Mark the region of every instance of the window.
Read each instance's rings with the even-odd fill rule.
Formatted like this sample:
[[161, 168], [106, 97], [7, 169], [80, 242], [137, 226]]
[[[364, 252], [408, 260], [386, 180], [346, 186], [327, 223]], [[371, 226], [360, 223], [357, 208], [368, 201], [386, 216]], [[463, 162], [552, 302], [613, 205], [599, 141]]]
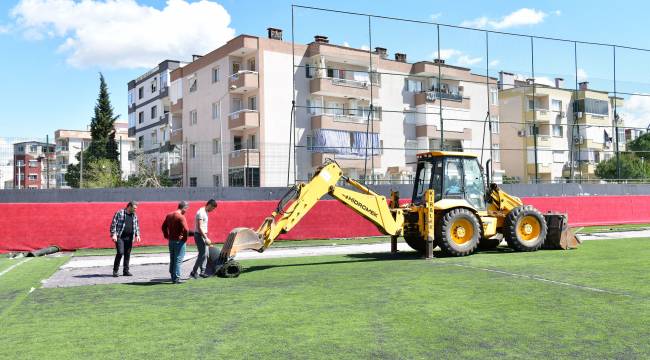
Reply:
[[151, 110], [151, 119], [155, 119], [157, 115], [157, 106], [153, 105], [155, 106], [152, 106], [150, 112]]
[[241, 64], [237, 62], [233, 62], [232, 65], [232, 70], [231, 74], [237, 74], [240, 70]]
[[248, 60], [248, 70], [252, 71], [256, 71], [256, 62], [255, 58], [252, 58]]
[[528, 99], [528, 110], [534, 110], [535, 106], [535, 103], [533, 99]]
[[196, 125], [198, 121], [198, 115], [196, 110], [192, 110], [191, 112], [190, 110], [190, 125]]
[[313, 136], [308, 135], [308, 136], [305, 137], [306, 141], [306, 146], [308, 151], [312, 151], [313, 150], [314, 142]]
[[212, 119], [219, 119], [221, 110], [220, 107], [220, 102], [214, 102], [216, 103], [212, 103]]
[[139, 136], [138, 139], [138, 148], [141, 149], [144, 147], [144, 136]]
[[135, 96], [133, 89], [132, 89], [128, 91], [128, 102], [129, 106], [133, 105], [135, 102]]
[[591, 99], [587, 98], [588, 99], [582, 99], [574, 101], [574, 112], [584, 112], [597, 115], [608, 115], [609, 111], [608, 102], [604, 100]]
[[36, 174], [29, 174], [28, 176], [28, 180], [32, 181], [36, 181], [38, 179], [38, 175]]
[[313, 78], [314, 72], [314, 66], [310, 64], [306, 64], [305, 67], [305, 74], [306, 78]]
[[236, 112], [242, 109], [242, 100], [238, 98], [234, 98], [233, 100], [232, 98], [232, 112]]
[[462, 198], [462, 182], [461, 171], [462, 173], [461, 160], [458, 158], [448, 158], [445, 165], [446, 169], [445, 173], [445, 177], [443, 181], [443, 197], [448, 198]]
[[491, 116], [491, 121], [492, 133], [495, 134], [499, 134], [500, 130], [500, 126], [499, 119], [497, 116]]
[[251, 110], [257, 110], [257, 99], [255, 96], [248, 98], [248, 108]]
[[138, 123], [141, 124], [144, 122], [144, 112], [142, 111], [138, 113]]
[[24, 160], [16, 160], [16, 166], [19, 167], [23, 167], [24, 165]]
[[250, 149], [257, 149], [256, 135], [255, 134], [251, 134], [248, 138], [247, 148]]
[[30, 145], [30, 153], [36, 153], [38, 150], [38, 146], [36, 145]]
[[190, 84], [189, 91], [191, 92], [195, 92], [198, 88], [198, 81], [196, 77], [196, 75], [194, 75], [194, 77], [190, 79], [189, 84]]
[[190, 144], [190, 156], [192, 159], [196, 158], [196, 152], [197, 154], [196, 144]]
[[220, 81], [220, 68], [218, 67], [216, 67], [212, 69], [212, 83], [215, 83]]
[[240, 187], [244, 186], [249, 187], [259, 187], [260, 183], [259, 178], [259, 168], [242, 168], [238, 169], [229, 169], [228, 178], [229, 186], [234, 187]]
[[552, 135], [555, 137], [563, 137], [563, 126], [559, 125], [553, 125], [552, 128]]
[[151, 85], [151, 93], [155, 93], [157, 89], [157, 84], [158, 80], [157, 77], [154, 77], [152, 81], [150, 87]]
[[562, 104], [561, 100], [552, 99], [551, 102], [551, 110], [553, 111], [560, 112], [562, 108]]
[[140, 87], [138, 90], [138, 99], [142, 99], [144, 96], [144, 87]]
[[242, 148], [242, 137], [240, 136], [234, 136], [233, 139], [233, 149], [234, 151], [241, 150]]
[[215, 187], [219, 187], [221, 186], [221, 182], [220, 175], [215, 175], [217, 174], [213, 175], [213, 186]]
[[495, 162], [500, 162], [500, 145], [498, 144], [493, 144], [492, 147], [492, 160]]
[[38, 160], [29, 160], [29, 167], [35, 168], [39, 167], [39, 163]]
[[406, 79], [406, 90], [409, 92], [415, 92], [417, 93], [422, 92], [422, 81], [418, 80], [408, 79]]
[[151, 134], [151, 142], [152, 146], [153, 144], [157, 144], [158, 143], [157, 138], [157, 131], [153, 131]]
[[532, 124], [528, 126], [528, 136], [537, 135], [538, 133], [539, 128]]
[[490, 88], [490, 105], [498, 105], [498, 92], [496, 88]]
[[220, 139], [213, 139], [212, 144], [212, 150], [213, 154], [219, 154], [221, 149]]
[[168, 85], [168, 76], [169, 76], [167, 71], [161, 73], [160, 84], [161, 89], [163, 89], [167, 87]]
[[197, 178], [195, 177], [190, 177], [190, 187], [197, 187]]
[[18, 148], [18, 152], [22, 152], [21, 153], [25, 151], [25, 147], [23, 146], [19, 146]]
[[463, 166], [465, 174], [465, 188], [464, 186], [466, 200], [476, 208], [480, 210], [484, 210], [486, 204], [484, 199], [485, 197], [485, 186], [481, 169], [478, 163], [477, 159], [466, 159], [463, 160]]

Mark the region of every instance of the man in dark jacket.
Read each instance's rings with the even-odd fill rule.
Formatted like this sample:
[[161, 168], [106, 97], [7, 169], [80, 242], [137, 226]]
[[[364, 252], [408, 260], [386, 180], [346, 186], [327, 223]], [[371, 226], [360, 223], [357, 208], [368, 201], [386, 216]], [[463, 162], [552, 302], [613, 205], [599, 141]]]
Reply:
[[166, 215], [166, 217], [162, 225], [162, 231], [164, 236], [168, 241], [170, 256], [170, 261], [169, 270], [171, 277], [173, 283], [178, 284], [184, 282], [180, 279], [182, 262], [185, 254], [185, 244], [187, 240], [189, 230], [186, 219], [184, 215], [189, 207], [189, 204], [185, 201], [181, 201], [178, 206], [177, 210]]
[[121, 259], [124, 258], [123, 267], [123, 276], [133, 276], [129, 269], [130, 255], [133, 243], [133, 241], [140, 242], [140, 233], [138, 219], [136, 214], [137, 204], [135, 201], [130, 201], [125, 208], [116, 212], [111, 223], [110, 230], [111, 238], [116, 247], [116, 253], [113, 270], [113, 277], [118, 277], [118, 272]]

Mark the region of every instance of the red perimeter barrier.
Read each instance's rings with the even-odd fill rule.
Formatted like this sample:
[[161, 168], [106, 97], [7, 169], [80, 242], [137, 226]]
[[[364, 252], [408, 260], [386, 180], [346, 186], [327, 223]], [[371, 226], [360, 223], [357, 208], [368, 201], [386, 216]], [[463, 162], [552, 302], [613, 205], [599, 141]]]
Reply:
[[[125, 204], [119, 203], [1, 203], [0, 208], [0, 228], [2, 232], [0, 239], [0, 252], [32, 250], [56, 244], [64, 250], [113, 247], [109, 234], [109, 227], [113, 214]], [[533, 205], [543, 212], [556, 211], [569, 213], [570, 226], [606, 225], [630, 223], [650, 223], [650, 196], [575, 196], [571, 197], [538, 197], [521, 199], [527, 204]], [[283, 235], [280, 239], [305, 239], [373, 236], [381, 234], [374, 225], [335, 200], [322, 200], [316, 205], [290, 233]], [[214, 241], [223, 242], [230, 230], [236, 227], [250, 227], [256, 229], [275, 208], [277, 201], [221, 201], [217, 210], [209, 214], [209, 237]], [[137, 211], [141, 229], [142, 245], [165, 245], [161, 230], [161, 225], [165, 215], [176, 208], [177, 202], [140, 202]], [[192, 202], [186, 217], [191, 229], [194, 225], [194, 214], [205, 202]]]

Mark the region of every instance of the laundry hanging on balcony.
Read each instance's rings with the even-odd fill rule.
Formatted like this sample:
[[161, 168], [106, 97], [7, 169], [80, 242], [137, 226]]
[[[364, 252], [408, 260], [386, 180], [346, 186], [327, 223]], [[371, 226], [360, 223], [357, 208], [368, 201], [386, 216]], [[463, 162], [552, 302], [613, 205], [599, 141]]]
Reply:
[[350, 133], [345, 131], [318, 129], [314, 129], [314, 142], [313, 151], [316, 152], [329, 153], [345, 155], [351, 155], [351, 142]]
[[[379, 141], [378, 134], [376, 133], [353, 132], [352, 135], [352, 153], [360, 156], [373, 155], [379, 155]], [[366, 149], [366, 144], [367, 146], [367, 152]]]

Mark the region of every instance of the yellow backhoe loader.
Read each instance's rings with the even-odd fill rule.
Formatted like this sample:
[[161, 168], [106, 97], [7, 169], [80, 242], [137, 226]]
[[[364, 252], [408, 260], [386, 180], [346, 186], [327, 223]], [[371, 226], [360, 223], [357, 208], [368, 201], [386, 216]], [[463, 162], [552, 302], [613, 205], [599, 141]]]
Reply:
[[[280, 201], [276, 209], [257, 230], [246, 228], [237, 228], [231, 231], [220, 253], [211, 250], [207, 272], [224, 277], [237, 277], [241, 271], [241, 265], [233, 259], [239, 250], [250, 249], [262, 252], [270, 246], [278, 236], [291, 230], [323, 196], [329, 195], [376, 225], [380, 232], [391, 237], [391, 251], [397, 252], [397, 237], [403, 236], [408, 245], [423, 254], [425, 258], [431, 258], [436, 245], [448, 256], [463, 256], [472, 254], [477, 248], [486, 249], [495, 248], [504, 238], [510, 248], [519, 251], [535, 251], [541, 248], [575, 248], [579, 244], [568, 227], [566, 215], [554, 213], [542, 214], [532, 206], [523, 204], [519, 198], [509, 195], [489, 180], [485, 181], [482, 169], [476, 156], [467, 153], [453, 152], [430, 152], [417, 155], [417, 168], [411, 203], [399, 205], [399, 193], [392, 192], [390, 201], [358, 182], [345, 176], [337, 163], [330, 159], [318, 170], [309, 182], [296, 184]], [[350, 188], [338, 185], [342, 182], [346, 183]]]

